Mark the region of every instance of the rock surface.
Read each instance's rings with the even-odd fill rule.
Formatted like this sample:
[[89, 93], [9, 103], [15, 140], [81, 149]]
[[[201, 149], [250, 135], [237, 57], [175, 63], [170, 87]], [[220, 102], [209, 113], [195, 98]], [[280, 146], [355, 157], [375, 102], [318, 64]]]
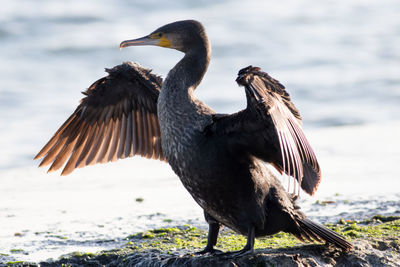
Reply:
[[[103, 251], [95, 254], [89, 253], [74, 253], [64, 256], [57, 260], [38, 263], [10, 262], [0, 266], [40, 266], [44, 267], [67, 266], [154, 266], [197, 266], [201, 267], [214, 266], [332, 266], [400, 266], [400, 219], [396, 217], [388, 217], [376, 216], [369, 220], [361, 222], [349, 221], [341, 221], [336, 225], [327, 225], [351, 240], [355, 247], [351, 252], [345, 253], [331, 245], [301, 244], [290, 235], [282, 233], [262, 239], [257, 240], [255, 252], [235, 257], [230, 254], [214, 255], [197, 255], [193, 253], [205, 245], [206, 239], [206, 231], [188, 226], [184, 226], [177, 228], [161, 228], [127, 237], [126, 247], [109, 251]], [[220, 248], [229, 251], [236, 250], [245, 244], [244, 238], [229, 231], [222, 231], [219, 240]]]
[[255, 266], [259, 267], [266, 266], [400, 266], [400, 244], [397, 238], [389, 238], [385, 240], [359, 240], [354, 242], [355, 248], [350, 254], [343, 253], [332, 246], [316, 245], [308, 245], [291, 248], [258, 250], [253, 254], [227, 259], [222, 256], [215, 256], [207, 255], [199, 256], [187, 253], [187, 251], [179, 251], [171, 255], [165, 254], [157, 250], [123, 255], [114, 254], [93, 256], [74, 256], [70, 258], [53, 262], [43, 263], [39, 266], [47, 267], [60, 266], [64, 263], [64, 266], [149, 266], [197, 266], [201, 267], [214, 266]]

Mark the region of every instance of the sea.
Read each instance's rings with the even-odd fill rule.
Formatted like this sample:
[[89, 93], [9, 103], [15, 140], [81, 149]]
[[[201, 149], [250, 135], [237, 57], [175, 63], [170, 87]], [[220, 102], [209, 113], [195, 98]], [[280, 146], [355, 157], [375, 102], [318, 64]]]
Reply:
[[[318, 192], [312, 198], [302, 192], [299, 204], [307, 215], [318, 222], [334, 222], [342, 218], [346, 220], [364, 220], [375, 214], [400, 215], [400, 18], [400, 2], [396, 0], [299, 1], [225, 0], [172, 1], [104, 0], [20, 0], [3, 2], [0, 12], [0, 263], [22, 260], [36, 262], [54, 259], [72, 251], [92, 252], [124, 246], [127, 236], [148, 229], [188, 224], [205, 228], [202, 211], [185, 190], [177, 177], [166, 163], [135, 157], [103, 165], [97, 165], [77, 170], [69, 176], [61, 177], [59, 172], [49, 174], [32, 159], [77, 106], [84, 90], [93, 82], [105, 75], [104, 70], [126, 61], [138, 62], [164, 77], [182, 56], [181, 52], [157, 47], [131, 47], [120, 51], [119, 43], [124, 40], [140, 37], [169, 22], [186, 19], [196, 19], [205, 26], [212, 45], [212, 59], [207, 73], [195, 95], [220, 113], [233, 113], [246, 107], [244, 89], [235, 83], [237, 72], [248, 65], [258, 66], [285, 85], [303, 118], [303, 128], [320, 162], [323, 178]], [[288, 177], [281, 177], [284, 185], [288, 184]]]

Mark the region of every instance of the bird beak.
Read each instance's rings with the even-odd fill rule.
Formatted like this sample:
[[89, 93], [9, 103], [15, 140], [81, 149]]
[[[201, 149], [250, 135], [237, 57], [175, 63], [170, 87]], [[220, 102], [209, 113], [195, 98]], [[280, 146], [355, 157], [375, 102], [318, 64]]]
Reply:
[[120, 49], [130, 46], [136, 46], [153, 45], [157, 45], [159, 44], [159, 40], [150, 37], [150, 36], [146, 36], [141, 38], [129, 40], [122, 41], [120, 45]]

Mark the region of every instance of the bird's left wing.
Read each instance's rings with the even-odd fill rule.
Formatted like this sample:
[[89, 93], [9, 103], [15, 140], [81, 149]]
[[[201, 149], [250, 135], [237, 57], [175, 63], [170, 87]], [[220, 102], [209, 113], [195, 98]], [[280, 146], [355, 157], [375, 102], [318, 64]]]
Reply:
[[151, 73], [151, 71], [142, 67], [135, 63], [126, 62], [111, 69], [106, 69], [109, 75], [100, 79], [94, 83], [82, 94], [86, 95], [74, 112], [58, 130], [50, 140], [35, 157], [35, 159], [43, 158], [40, 167], [52, 163], [49, 171], [59, 170], [68, 159], [61, 175], [67, 175], [77, 168], [97, 163], [103, 163], [135, 155], [139, 155], [149, 158], [165, 160], [161, 149], [160, 130], [157, 114], [157, 101], [162, 82], [161, 78]]
[[300, 114], [291, 101], [289, 95], [282, 84], [265, 73], [258, 68], [250, 66], [239, 71], [237, 80], [238, 84], [244, 86], [247, 99], [247, 108], [235, 114], [229, 115], [214, 115], [213, 122], [207, 129], [208, 133], [220, 135], [224, 135], [226, 140], [233, 149], [235, 153], [246, 153], [257, 157], [272, 164], [278, 171], [283, 172], [296, 179], [303, 189], [308, 193], [312, 195], [319, 185], [321, 177], [320, 168], [314, 153], [302, 130]]

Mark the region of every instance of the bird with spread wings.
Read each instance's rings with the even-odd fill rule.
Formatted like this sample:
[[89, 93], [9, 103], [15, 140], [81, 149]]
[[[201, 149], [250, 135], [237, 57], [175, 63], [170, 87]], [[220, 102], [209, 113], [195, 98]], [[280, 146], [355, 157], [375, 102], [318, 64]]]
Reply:
[[66, 175], [78, 168], [98, 163], [103, 163], [136, 155], [168, 162], [196, 202], [202, 207], [209, 226], [208, 242], [202, 253], [214, 253], [220, 227], [224, 225], [243, 235], [247, 235], [247, 244], [238, 254], [253, 251], [255, 237], [269, 235], [282, 231], [291, 233], [301, 240], [330, 242], [347, 251], [353, 246], [335, 232], [306, 218], [295, 203], [296, 194], [291, 195], [286, 192], [277, 178], [263, 163], [268, 163], [280, 172], [294, 178], [302, 189], [310, 195], [314, 194], [321, 180], [320, 168], [315, 155], [302, 130], [300, 114], [283, 85], [258, 68], [250, 66], [239, 71], [236, 82], [245, 88], [248, 107], [234, 114], [218, 114], [194, 96], [193, 92], [200, 83], [207, 69], [211, 54], [211, 46], [203, 26], [194, 19], [167, 24], [144, 37], [122, 42], [120, 47], [147, 45], [152, 45], [175, 49], [184, 53], [184, 57], [172, 68], [164, 80], [137, 64], [127, 62], [107, 70], [108, 76], [98, 80], [84, 92], [85, 96], [73, 113], [38, 154], [35, 159], [43, 158], [40, 166], [51, 164], [49, 171], [55, 171], [64, 166], [62, 174]]

